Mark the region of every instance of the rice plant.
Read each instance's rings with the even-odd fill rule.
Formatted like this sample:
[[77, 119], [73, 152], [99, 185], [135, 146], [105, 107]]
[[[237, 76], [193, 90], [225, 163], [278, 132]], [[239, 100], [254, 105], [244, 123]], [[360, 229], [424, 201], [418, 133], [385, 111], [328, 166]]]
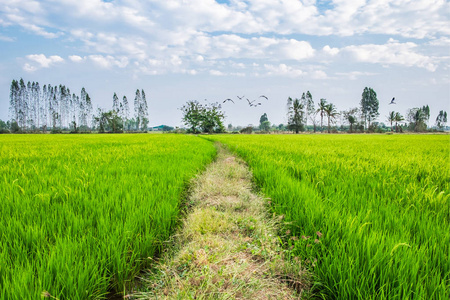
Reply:
[[212, 143], [193, 136], [151, 135], [1, 135], [0, 140], [0, 269], [0, 299], [37, 299], [50, 296], [60, 299], [103, 299], [110, 293], [129, 289], [130, 281], [150, 260], [161, 248], [162, 242], [168, 238], [179, 216], [182, 196], [190, 179], [214, 158], [216, 151]]
[[450, 179], [449, 136], [435, 135], [382, 136], [378, 135], [257, 135], [247, 136], [216, 136], [211, 138], [222, 142], [246, 160], [252, 169], [255, 182], [270, 199], [269, 204], [274, 212], [284, 216], [286, 227], [284, 242], [293, 257], [299, 257], [315, 273], [316, 281], [314, 290], [317, 296], [327, 299], [449, 299], [450, 294]]

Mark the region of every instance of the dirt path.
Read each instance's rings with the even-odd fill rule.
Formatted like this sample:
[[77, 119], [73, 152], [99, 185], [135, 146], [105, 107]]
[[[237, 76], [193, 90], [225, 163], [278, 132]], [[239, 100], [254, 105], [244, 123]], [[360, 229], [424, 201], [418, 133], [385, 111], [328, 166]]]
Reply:
[[133, 298], [172, 299], [299, 299], [307, 288], [306, 274], [297, 262], [286, 262], [283, 258], [283, 251], [279, 244], [276, 222], [267, 216], [266, 201], [252, 192], [251, 174], [245, 164], [220, 146], [217, 160], [208, 167], [206, 171], [195, 180], [190, 200], [193, 206], [187, 215], [180, 232], [176, 235], [168, 253], [162, 258], [154, 272], [146, 278], [146, 291], [133, 295]]

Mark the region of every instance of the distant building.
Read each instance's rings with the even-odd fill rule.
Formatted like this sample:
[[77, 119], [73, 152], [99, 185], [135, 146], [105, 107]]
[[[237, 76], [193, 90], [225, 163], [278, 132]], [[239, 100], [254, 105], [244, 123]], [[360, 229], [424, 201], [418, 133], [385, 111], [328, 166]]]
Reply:
[[152, 127], [152, 131], [172, 131], [174, 128], [170, 126], [166, 125], [160, 125], [158, 126]]

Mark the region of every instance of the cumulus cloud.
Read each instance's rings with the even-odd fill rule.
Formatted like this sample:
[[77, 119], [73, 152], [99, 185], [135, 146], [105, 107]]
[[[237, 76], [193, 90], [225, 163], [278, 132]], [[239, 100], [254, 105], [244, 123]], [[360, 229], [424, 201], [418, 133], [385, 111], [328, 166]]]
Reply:
[[81, 62], [85, 60], [85, 58], [77, 55], [73, 55], [69, 56], [69, 59], [74, 62]]
[[[434, 72], [445, 58], [441, 50], [432, 50], [422, 47], [448, 47], [450, 30], [446, 13], [450, 7], [447, 0], [416, 0], [413, 5], [406, 0], [380, 1], [350, 0], [330, 0], [328, 6], [318, 5], [318, 1], [304, 0], [263, 1], [259, 0], [231, 0], [221, 4], [214, 0], [120, 1], [80, 0], [43, 1], [31, 0], [0, 0], [0, 26], [18, 26], [34, 34], [47, 38], [65, 37], [63, 42], [69, 41], [82, 56], [74, 55], [67, 57], [72, 62], [89, 61], [102, 68], [123, 68], [131, 66], [147, 74], [158, 74], [170, 72], [191, 74], [190, 70], [207, 73], [217, 69], [217, 64], [224, 61], [230, 61], [221, 71], [227, 74], [244, 74], [249, 71], [239, 65], [244, 59], [249, 66], [253, 63], [272, 67], [264, 69], [271, 74], [293, 73], [298, 75], [306, 72], [304, 67], [293, 68], [292, 64], [305, 62], [326, 65], [346, 61], [422, 68]], [[366, 44], [352, 45], [324, 43], [315, 50], [309, 40], [330, 36], [358, 36]], [[367, 41], [363, 34], [381, 34], [391, 36], [404, 42], [392, 40], [383, 45]], [[328, 69], [307, 72], [313, 78], [322, 79], [327, 78]], [[43, 66], [36, 62], [25, 67], [29, 71]], [[0, 36], [1, 41], [11, 40]], [[403, 41], [415, 37], [414, 41]]]
[[288, 77], [298, 77], [302, 75], [304, 75], [304, 73], [302, 70], [289, 66], [285, 64], [274, 65], [268, 64], [264, 64], [264, 67], [267, 71], [267, 75], [287, 76]]
[[437, 66], [433, 58], [416, 52], [417, 44], [411, 42], [401, 43], [392, 39], [390, 39], [387, 44], [380, 45], [376, 44], [354, 45], [344, 47], [341, 51], [350, 54], [357, 62], [373, 63], [387, 65], [400, 65], [410, 67], [414, 66], [427, 69], [429, 71], [433, 72], [436, 70]]
[[48, 68], [56, 64], [64, 62], [64, 60], [62, 57], [55, 55], [47, 57], [43, 54], [34, 54], [30, 55], [27, 55], [26, 58], [31, 61], [35, 63], [32, 65], [28, 63], [25, 64], [24, 69], [27, 71], [34, 71], [38, 68]]
[[88, 58], [96, 65], [102, 68], [108, 69], [114, 66], [121, 68], [125, 68], [128, 65], [129, 61], [127, 57], [121, 57], [117, 58], [109, 55], [108, 56], [98, 55], [89, 55]]
[[334, 56], [338, 54], [339, 53], [339, 49], [337, 48], [332, 48], [328, 45], [327, 45], [323, 47], [322, 51], [328, 55]]

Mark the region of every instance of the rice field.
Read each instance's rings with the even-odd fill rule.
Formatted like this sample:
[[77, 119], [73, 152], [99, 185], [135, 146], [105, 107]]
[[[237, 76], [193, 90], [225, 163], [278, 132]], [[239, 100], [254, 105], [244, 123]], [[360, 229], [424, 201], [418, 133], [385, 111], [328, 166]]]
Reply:
[[168, 135], [0, 135], [0, 299], [39, 299], [44, 291], [59, 299], [103, 299], [110, 291], [122, 291], [159, 250], [163, 241], [167, 240], [179, 216], [182, 197], [190, 178], [199, 172], [215, 157], [216, 151], [212, 143], [194, 136]]
[[382, 135], [224, 135], [207, 138], [222, 142], [248, 162], [252, 170], [255, 183], [270, 200], [268, 204], [273, 212], [284, 216], [285, 225], [284, 242], [292, 257], [299, 257], [304, 265], [313, 272], [315, 282], [313, 290], [319, 298], [332, 299], [450, 299], [450, 172], [450, 140], [448, 135]]

